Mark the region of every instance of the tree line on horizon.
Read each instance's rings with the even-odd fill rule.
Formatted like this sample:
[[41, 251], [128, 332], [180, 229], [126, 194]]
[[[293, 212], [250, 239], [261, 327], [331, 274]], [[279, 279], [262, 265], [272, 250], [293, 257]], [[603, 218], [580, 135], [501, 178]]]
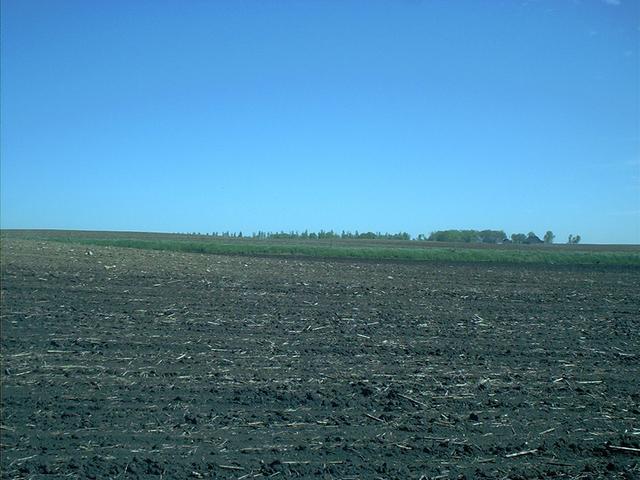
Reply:
[[[545, 233], [542, 239], [533, 232], [525, 233], [513, 233], [509, 238], [503, 230], [458, 230], [452, 229], [431, 232], [428, 236], [422, 233], [413, 238], [408, 232], [393, 233], [346, 231], [336, 232], [332, 230], [321, 230], [317, 232], [304, 231], [274, 232], [262, 231], [254, 232], [250, 235], [245, 235], [241, 232], [217, 232], [207, 233], [204, 235], [222, 238], [278, 239], [354, 239], [420, 241], [461, 243], [513, 244], [553, 244], [555, 239], [555, 234], [550, 230]], [[567, 244], [578, 244], [581, 240], [580, 236], [571, 234], [568, 239]], [[202, 235], [193, 231], [192, 235]]]
[[318, 232], [311, 232], [307, 230], [301, 232], [297, 231], [287, 231], [274, 232], [262, 231], [254, 232], [250, 235], [245, 235], [241, 232], [212, 232], [211, 236], [226, 238], [241, 238], [264, 239], [374, 239], [397, 240], [412, 240], [411, 234], [405, 232], [393, 233], [369, 232], [357, 232], [343, 231], [339, 233], [332, 230], [321, 230]]

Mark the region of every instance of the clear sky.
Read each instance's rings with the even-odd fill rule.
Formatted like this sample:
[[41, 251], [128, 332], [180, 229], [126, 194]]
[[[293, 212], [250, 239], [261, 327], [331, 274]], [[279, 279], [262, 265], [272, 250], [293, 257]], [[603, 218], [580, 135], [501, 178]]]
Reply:
[[189, 0], [38, 1], [2, 0], [1, 25], [1, 227], [158, 231], [357, 230], [422, 233], [449, 228], [495, 228], [510, 233], [553, 230], [561, 242], [572, 232], [588, 243], [640, 243], [640, 2], [633, 0], [464, 1], [374, 0]]

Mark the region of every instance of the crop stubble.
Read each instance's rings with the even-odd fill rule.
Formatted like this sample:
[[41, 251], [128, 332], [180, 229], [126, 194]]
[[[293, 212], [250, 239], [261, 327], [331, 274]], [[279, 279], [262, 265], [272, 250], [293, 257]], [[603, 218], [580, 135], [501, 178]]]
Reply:
[[6, 239], [2, 249], [2, 478], [32, 478], [52, 474], [81, 478], [257, 478], [261, 477], [386, 478], [512, 478], [609, 476], [629, 479], [640, 474], [640, 394], [637, 380], [640, 376], [640, 269], [619, 267], [574, 267], [519, 265], [365, 262], [234, 257], [147, 251]]

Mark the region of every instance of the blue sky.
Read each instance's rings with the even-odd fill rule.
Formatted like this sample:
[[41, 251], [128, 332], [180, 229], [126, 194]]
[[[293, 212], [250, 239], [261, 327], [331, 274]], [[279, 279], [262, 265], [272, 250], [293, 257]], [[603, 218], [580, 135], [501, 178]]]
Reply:
[[508, 233], [553, 230], [561, 242], [572, 232], [590, 243], [640, 243], [640, 2], [630, 0], [448, 1], [391, 0], [77, 1], [2, 0], [1, 139], [1, 227], [6, 228], [47, 228], [158, 231], [354, 230], [423, 233], [446, 228], [502, 228]]

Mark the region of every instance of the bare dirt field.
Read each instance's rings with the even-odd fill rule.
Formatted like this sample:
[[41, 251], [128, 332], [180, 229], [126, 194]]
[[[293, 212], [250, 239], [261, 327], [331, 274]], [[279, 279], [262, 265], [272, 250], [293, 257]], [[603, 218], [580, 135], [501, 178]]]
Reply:
[[639, 478], [640, 463], [640, 268], [632, 267], [368, 262], [185, 254], [14, 239], [2, 239], [2, 369], [1, 478], [321, 478], [332, 479], [509, 478]]

